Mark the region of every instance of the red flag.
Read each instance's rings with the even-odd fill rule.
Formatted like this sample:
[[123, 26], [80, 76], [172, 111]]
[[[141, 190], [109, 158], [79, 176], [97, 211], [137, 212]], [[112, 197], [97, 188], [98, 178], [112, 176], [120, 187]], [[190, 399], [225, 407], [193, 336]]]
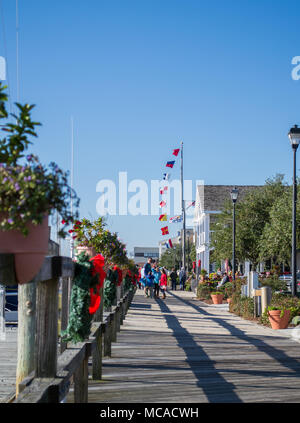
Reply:
[[178, 156], [179, 151], [181, 150], [179, 149], [174, 149], [173, 151], [173, 155], [176, 156]]
[[165, 201], [161, 201], [160, 204], [161, 209], [162, 207], [166, 206], [166, 202]]
[[168, 240], [170, 248], [173, 248], [173, 245], [171, 239], [169, 239], [169, 242]]
[[168, 226], [161, 228], [162, 234], [162, 235], [166, 235], [169, 234], [168, 227]]

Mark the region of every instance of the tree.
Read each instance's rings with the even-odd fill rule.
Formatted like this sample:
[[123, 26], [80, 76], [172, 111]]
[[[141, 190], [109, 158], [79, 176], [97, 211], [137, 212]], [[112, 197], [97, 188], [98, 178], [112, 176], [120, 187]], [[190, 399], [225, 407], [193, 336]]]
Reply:
[[[260, 241], [265, 227], [270, 221], [270, 216], [271, 210], [278, 198], [282, 197], [287, 190], [287, 184], [284, 180], [284, 175], [278, 174], [273, 178], [267, 179], [265, 185], [249, 192], [242, 200], [237, 202], [236, 207], [236, 257], [238, 261], [250, 260], [256, 266], [260, 260]], [[211, 237], [211, 245], [214, 249], [212, 256], [214, 260], [226, 259], [232, 256], [232, 202], [229, 200], [225, 202], [222, 212], [217, 216], [212, 228], [213, 230]]]
[[[277, 198], [270, 212], [270, 221], [265, 226], [260, 241], [260, 261], [271, 259], [278, 264], [285, 264], [290, 265], [292, 244], [292, 190], [290, 187], [282, 196]], [[300, 245], [300, 210], [297, 208], [297, 226], [296, 231], [297, 249]], [[300, 193], [298, 193], [297, 204], [300, 200]]]
[[[162, 266], [170, 270], [170, 269], [174, 268], [177, 270], [181, 267], [182, 263], [182, 246], [179, 244], [175, 244], [173, 248], [169, 249], [166, 250], [162, 255], [159, 261], [160, 266]], [[196, 260], [196, 252], [194, 244], [192, 244], [189, 252], [186, 246], [186, 257], [188, 261], [188, 267], [190, 271], [192, 268], [192, 262]]]

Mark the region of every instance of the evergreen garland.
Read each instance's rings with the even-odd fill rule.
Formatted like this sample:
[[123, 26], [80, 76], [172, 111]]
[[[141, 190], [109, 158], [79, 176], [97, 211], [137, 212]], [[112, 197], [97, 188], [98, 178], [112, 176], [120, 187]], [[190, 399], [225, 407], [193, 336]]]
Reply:
[[82, 253], [77, 256], [77, 261], [75, 264], [75, 269], [70, 302], [70, 311], [68, 325], [67, 329], [61, 333], [62, 340], [66, 342], [70, 341], [74, 343], [82, 342], [90, 335], [92, 316], [89, 312], [90, 300], [90, 289], [95, 288], [98, 282], [98, 275], [92, 276], [93, 264], [90, 260], [89, 256], [84, 253]]
[[106, 279], [104, 283], [103, 295], [104, 299], [104, 307], [107, 308], [111, 307], [116, 297], [117, 289], [116, 287], [118, 282], [118, 275], [117, 271], [112, 271], [114, 270], [109, 269], [107, 273]]
[[133, 290], [132, 280], [130, 276], [127, 273], [124, 280], [124, 288], [125, 292]]

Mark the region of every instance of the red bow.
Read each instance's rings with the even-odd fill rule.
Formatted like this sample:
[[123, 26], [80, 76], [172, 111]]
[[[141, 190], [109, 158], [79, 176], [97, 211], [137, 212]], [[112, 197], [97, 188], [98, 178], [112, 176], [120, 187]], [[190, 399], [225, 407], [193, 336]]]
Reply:
[[90, 298], [91, 296], [90, 303], [89, 312], [90, 314], [94, 314], [98, 309], [100, 305], [101, 299], [100, 294], [100, 290], [103, 286], [106, 275], [106, 273], [103, 269], [104, 263], [105, 265], [105, 260], [103, 256], [99, 254], [89, 260], [92, 261], [93, 265], [92, 276], [94, 276], [98, 273], [99, 282], [100, 283], [96, 285], [96, 293], [93, 287], [90, 290]]
[[118, 284], [116, 285], [120, 286], [122, 282], [123, 278], [122, 273], [122, 271], [116, 264], [113, 268], [113, 270], [116, 270], [118, 274]]

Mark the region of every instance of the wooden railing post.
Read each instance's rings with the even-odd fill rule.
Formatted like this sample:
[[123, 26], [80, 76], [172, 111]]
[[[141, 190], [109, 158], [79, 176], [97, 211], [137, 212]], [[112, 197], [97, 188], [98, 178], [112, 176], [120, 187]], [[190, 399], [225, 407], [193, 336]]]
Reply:
[[103, 354], [106, 358], [106, 356], [111, 357], [111, 336], [112, 318], [112, 313], [109, 313], [107, 317], [107, 319], [104, 336], [104, 349]]
[[[69, 277], [63, 277], [62, 280], [62, 297], [61, 301], [62, 305], [61, 312], [61, 331], [62, 331], [66, 330], [68, 325], [69, 311], [70, 294], [71, 280]], [[63, 341], [61, 341], [60, 348], [60, 353], [63, 353], [67, 347], [67, 342]]]
[[[96, 336], [96, 344], [94, 349], [92, 353], [92, 378], [95, 380], [101, 380], [102, 376], [102, 365], [103, 343], [103, 338], [102, 329]], [[99, 309], [96, 311], [94, 319], [95, 322], [99, 322], [103, 321], [103, 302], [104, 304], [103, 297], [103, 288], [101, 288], [100, 291], [101, 302], [100, 303]]]
[[19, 385], [25, 377], [26, 378], [34, 369], [35, 363], [35, 344], [36, 322], [36, 282], [32, 282], [22, 285], [18, 285], [18, 347], [17, 360], [16, 383], [16, 396], [19, 396]]
[[73, 377], [74, 379], [74, 402], [77, 403], [87, 403], [88, 401], [88, 356], [86, 353], [86, 356], [79, 366], [75, 372]]
[[57, 368], [57, 352], [58, 330], [58, 277], [42, 282], [38, 282], [37, 287], [37, 302], [38, 306], [37, 311], [36, 348], [36, 377], [41, 378], [55, 377]]

